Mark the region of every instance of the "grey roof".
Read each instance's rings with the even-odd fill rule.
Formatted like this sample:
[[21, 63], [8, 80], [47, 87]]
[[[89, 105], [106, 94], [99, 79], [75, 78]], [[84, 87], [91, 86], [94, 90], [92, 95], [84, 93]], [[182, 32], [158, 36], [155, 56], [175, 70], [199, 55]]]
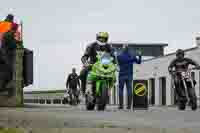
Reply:
[[[145, 62], [153, 60], [164, 57], [170, 56], [175, 54], [177, 52], [173, 52], [168, 54], [167, 54], [163, 56], [154, 57], [150, 59], [145, 60], [142, 62]], [[182, 49], [186, 52], [190, 51], [200, 48], [198, 46], [190, 48], [186, 49]]]
[[109, 42], [109, 44], [114, 45], [119, 45], [126, 44], [130, 45], [143, 46], [163, 46], [164, 47], [169, 45], [166, 43], [136, 43], [122, 42]]

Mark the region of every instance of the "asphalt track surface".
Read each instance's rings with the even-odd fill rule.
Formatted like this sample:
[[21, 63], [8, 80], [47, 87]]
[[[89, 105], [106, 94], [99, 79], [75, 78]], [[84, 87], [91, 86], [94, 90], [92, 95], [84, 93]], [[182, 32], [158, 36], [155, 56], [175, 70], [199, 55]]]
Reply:
[[[149, 132], [158, 132], [167, 133], [167, 130], [171, 130], [170, 133], [174, 131], [177, 133], [179, 129], [181, 133], [192, 132], [196, 132], [200, 133], [200, 108], [196, 111], [191, 111], [191, 109], [187, 107], [186, 111], [180, 111], [173, 107], [151, 107], [147, 110], [129, 110], [118, 110], [116, 106], [110, 106], [104, 111], [99, 112], [97, 111], [86, 111], [84, 105], [75, 106], [75, 107], [67, 105], [31, 105], [29, 104], [22, 108], [0, 108], [0, 126], [14, 128], [18, 127], [23, 128], [97, 128], [111, 128], [114, 130], [115, 128], [127, 130], [127, 133], [130, 129], [130, 133], [134, 129], [138, 129], [145, 130]], [[94, 132], [98, 132], [96, 129]]]

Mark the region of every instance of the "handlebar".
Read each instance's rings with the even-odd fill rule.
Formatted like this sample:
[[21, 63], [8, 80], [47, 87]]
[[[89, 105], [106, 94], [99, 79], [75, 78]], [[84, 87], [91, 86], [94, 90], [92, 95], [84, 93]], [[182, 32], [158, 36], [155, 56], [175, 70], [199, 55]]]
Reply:
[[185, 71], [178, 71], [174, 70], [169, 73], [173, 73], [172, 74], [183, 72], [189, 72], [193, 70], [200, 70], [200, 67], [193, 67], [195, 68], [190, 68]]
[[200, 67], [193, 67], [195, 68], [191, 68], [188, 70], [200, 70]]
[[84, 64], [83, 67], [89, 67], [93, 65], [94, 64]]

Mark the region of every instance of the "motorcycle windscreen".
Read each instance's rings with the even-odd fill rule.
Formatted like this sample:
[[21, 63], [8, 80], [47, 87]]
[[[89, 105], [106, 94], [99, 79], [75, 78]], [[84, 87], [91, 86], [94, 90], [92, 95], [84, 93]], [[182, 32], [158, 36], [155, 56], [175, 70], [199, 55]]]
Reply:
[[101, 57], [101, 64], [107, 65], [107, 64], [111, 63], [112, 58], [111, 57], [110, 55], [105, 54], [105, 55]]
[[107, 58], [102, 58], [101, 61], [101, 63], [106, 65], [110, 63], [110, 60]]

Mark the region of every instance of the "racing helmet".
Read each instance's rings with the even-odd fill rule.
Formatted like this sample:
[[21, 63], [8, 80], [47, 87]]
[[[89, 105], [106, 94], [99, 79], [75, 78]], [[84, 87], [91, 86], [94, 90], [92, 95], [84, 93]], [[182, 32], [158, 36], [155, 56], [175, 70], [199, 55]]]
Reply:
[[108, 32], [99, 32], [98, 34], [97, 32], [96, 39], [96, 40], [99, 45], [105, 45], [107, 43], [109, 36]]

